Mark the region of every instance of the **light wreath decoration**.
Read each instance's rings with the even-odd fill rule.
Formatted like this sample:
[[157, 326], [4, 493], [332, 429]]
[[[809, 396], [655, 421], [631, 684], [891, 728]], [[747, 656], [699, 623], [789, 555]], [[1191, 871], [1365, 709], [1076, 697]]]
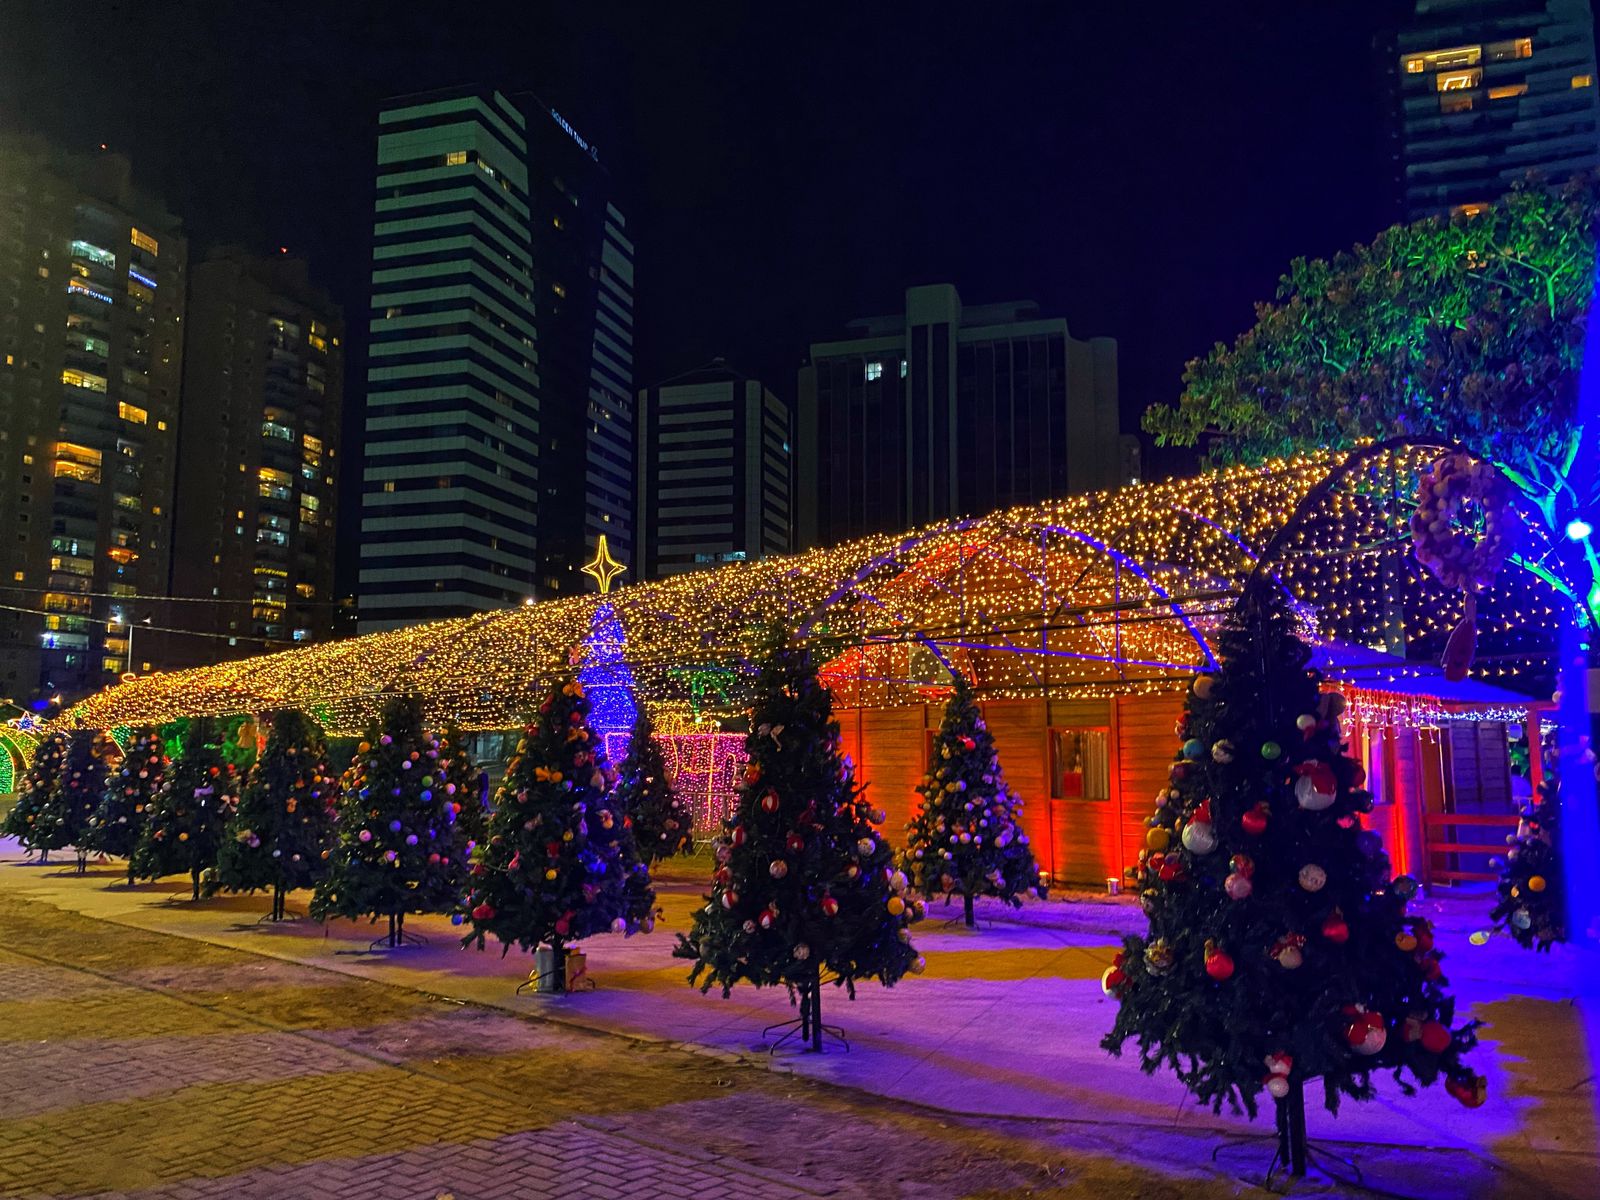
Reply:
[[[1409, 521], [1415, 557], [1444, 586], [1465, 594], [1465, 613], [1447, 641], [1441, 664], [1448, 680], [1459, 681], [1467, 676], [1476, 645], [1476, 595], [1490, 585], [1514, 551], [1523, 529], [1522, 519], [1512, 504], [1512, 487], [1492, 465], [1463, 453], [1451, 453], [1436, 460], [1421, 472], [1417, 507]], [[1481, 522], [1481, 536], [1474, 538], [1462, 525], [1475, 514]]]

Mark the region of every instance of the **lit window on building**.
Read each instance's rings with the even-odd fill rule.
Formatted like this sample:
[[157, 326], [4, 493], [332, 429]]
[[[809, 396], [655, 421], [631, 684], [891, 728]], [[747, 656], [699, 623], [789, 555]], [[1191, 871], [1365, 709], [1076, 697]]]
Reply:
[[104, 377], [71, 369], [62, 370], [61, 382], [65, 385], [105, 394], [107, 390], [107, 381]]
[[1488, 89], [1488, 99], [1493, 100], [1498, 100], [1519, 97], [1527, 94], [1529, 86], [1525, 83], [1503, 85]]
[[1586, 73], [1573, 75], [1571, 78], [1571, 87], [1575, 89], [1588, 88], [1594, 86], [1594, 78], [1592, 74]]
[[1474, 66], [1482, 62], [1482, 45], [1463, 45], [1428, 51], [1420, 55], [1410, 55], [1404, 60], [1406, 72], [1414, 74], [1421, 73], [1410, 64], [1415, 61], [1421, 61], [1423, 70], [1444, 70], [1461, 67]]
[[135, 424], [143, 425], [148, 423], [148, 414], [147, 410], [124, 401], [118, 401], [119, 419]]
[[130, 239], [134, 246], [147, 252], [153, 256], [158, 255], [158, 241], [136, 228], [131, 228]]
[[870, 361], [865, 364], [865, 380], [870, 382], [881, 379], [883, 372], [883, 363], [880, 361]]
[[1456, 205], [1450, 209], [1450, 216], [1460, 216], [1468, 218], [1475, 217], [1487, 211], [1489, 204], [1481, 202], [1470, 202]]
[[455, 150], [447, 153], [444, 158], [444, 165], [448, 166], [465, 165], [468, 161], [468, 152], [465, 150]]
[[1440, 92], [1467, 90], [1476, 88], [1481, 84], [1482, 76], [1481, 67], [1461, 70], [1441, 71], [1436, 77], [1436, 90]]
[[1425, 68], [1425, 60], [1419, 56], [1409, 57], [1404, 60], [1404, 67], [1407, 74], [1420, 74], [1424, 72]]
[[901, 379], [906, 379], [908, 376], [908, 361], [902, 358], [899, 363], [899, 374]]
[[71, 242], [71, 253], [74, 258], [81, 258], [98, 265], [114, 268], [116, 264], [116, 256], [110, 251], [88, 242], [76, 239]]
[[1523, 37], [1489, 44], [1486, 48], [1486, 56], [1489, 62], [1511, 61], [1531, 58], [1533, 51], [1531, 38]]

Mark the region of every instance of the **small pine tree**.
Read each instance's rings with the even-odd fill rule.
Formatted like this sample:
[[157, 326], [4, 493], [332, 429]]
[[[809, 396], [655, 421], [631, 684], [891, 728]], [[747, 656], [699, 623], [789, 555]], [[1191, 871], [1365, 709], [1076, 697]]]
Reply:
[[456, 810], [457, 837], [465, 840], [468, 855], [485, 837], [490, 813], [487, 776], [474, 763], [468, 751], [466, 735], [454, 721], [447, 723], [439, 742], [440, 759], [444, 764], [445, 791]]
[[489, 934], [501, 941], [504, 954], [513, 943], [525, 950], [544, 944], [555, 952], [555, 979], [564, 983], [564, 956], [568, 943], [607, 931], [629, 933], [653, 927], [654, 893], [627, 820], [609, 785], [601, 740], [587, 725], [588, 707], [582, 685], [570, 676], [555, 686], [525, 730], [499, 790], [486, 842], [474, 853], [465, 915], [471, 926], [462, 943], [483, 948]]
[[215, 875], [208, 884], [207, 895], [216, 891], [241, 892], [273, 890], [272, 921], [284, 919], [286, 893], [314, 885], [327, 871], [333, 847], [338, 785], [327, 763], [325, 742], [320, 727], [299, 711], [284, 710], [274, 714], [263, 751], [249, 771], [238, 806], [221, 841]]
[[136, 878], [149, 879], [187, 872], [191, 877], [194, 899], [200, 899], [202, 875], [214, 868], [226, 824], [237, 803], [238, 778], [223, 756], [218, 732], [210, 719], [196, 717], [187, 729], [182, 751], [169, 768], [152, 804], [146, 808], [147, 821], [134, 852], [131, 868]]
[[128, 859], [128, 884], [134, 881], [133, 854], [146, 821], [147, 812], [162, 784], [168, 765], [163, 739], [153, 731], [139, 735], [132, 740], [117, 772], [108, 781], [104, 795], [91, 820], [87, 841], [89, 847], [99, 853]]
[[614, 803], [617, 810], [626, 814], [641, 855], [651, 867], [660, 860], [689, 852], [693, 845], [693, 817], [688, 803], [675, 792], [668, 778], [660, 746], [654, 737], [653, 724], [647, 710], [640, 706], [632, 731], [627, 754], [619, 769]]
[[921, 801], [916, 817], [907, 825], [908, 839], [902, 863], [915, 889], [925, 896], [962, 896], [966, 926], [974, 926], [974, 898], [989, 895], [1019, 908], [1024, 892], [1045, 893], [1027, 838], [1017, 821], [1024, 802], [1007, 788], [994, 744], [965, 678], [958, 678], [933, 743], [931, 761], [918, 789]]
[[51, 825], [52, 848], [70, 843], [76, 848], [78, 873], [85, 873], [94, 815], [104, 797], [109, 776], [120, 753], [113, 739], [101, 730], [75, 730], [70, 738], [66, 763], [59, 786], [38, 823]]
[[894, 867], [890, 847], [872, 827], [883, 814], [870, 812], [848, 761], [841, 756], [839, 728], [832, 718], [832, 694], [820, 684], [810, 653], [773, 634], [765, 648], [746, 745], [750, 758], [735, 808], [717, 844], [711, 892], [674, 954], [694, 961], [688, 980], [705, 991], [717, 985], [726, 997], [741, 980], [758, 987], [782, 984], [801, 997], [801, 1037], [814, 1050], [821, 1050], [821, 984], [843, 985], [852, 998], [857, 980], [874, 977], [888, 987], [923, 965], [911, 942], [909, 925], [921, 915], [920, 903], [905, 899], [906, 877]]
[[388, 945], [397, 947], [405, 941], [404, 918], [407, 913], [444, 912], [454, 909], [465, 874], [467, 838], [456, 829], [457, 813], [448, 792], [440, 740], [425, 732], [420, 697], [403, 695], [389, 700], [342, 778], [337, 843], [330, 857], [328, 873], [317, 883], [309, 911], [319, 921], [331, 916], [389, 920]]
[[1393, 878], [1379, 836], [1362, 828], [1361, 815], [1372, 807], [1359, 764], [1343, 754], [1338, 724], [1343, 698], [1319, 693], [1320, 680], [1279, 590], [1252, 584], [1217, 637], [1222, 669], [1196, 678], [1187, 703], [1179, 752], [1150, 824], [1137, 873], [1150, 930], [1129, 939], [1103, 984], [1120, 1002], [1115, 1027], [1102, 1043], [1114, 1055], [1135, 1038], [1147, 1074], [1167, 1064], [1196, 1097], [1219, 1111], [1224, 1101], [1253, 1115], [1263, 1087], [1277, 1100], [1280, 1146], [1295, 1175], [1305, 1172], [1304, 1082], [1321, 1078], [1326, 1106], [1335, 1113], [1341, 1097], [1370, 1100], [1374, 1072], [1408, 1073], [1423, 1086], [1443, 1078], [1450, 1093], [1469, 1105], [1481, 1102], [1483, 1083], [1462, 1061], [1476, 1041], [1474, 1022], [1452, 1030], [1453, 1010], [1428, 921], [1405, 912], [1416, 881]]
[[14, 806], [0, 829], [5, 835], [14, 837], [29, 850], [38, 852], [41, 862], [48, 861], [49, 850], [66, 842], [54, 843], [55, 821], [49, 816], [48, 808], [59, 788], [67, 757], [68, 741], [66, 734], [54, 733], [42, 739], [36, 747], [28, 774]]

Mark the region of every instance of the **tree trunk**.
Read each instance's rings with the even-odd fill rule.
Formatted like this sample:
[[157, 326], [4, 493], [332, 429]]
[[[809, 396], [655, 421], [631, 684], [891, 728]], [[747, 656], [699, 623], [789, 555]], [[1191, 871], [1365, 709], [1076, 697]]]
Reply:
[[1293, 1178], [1303, 1178], [1306, 1174], [1306, 1134], [1303, 1081], [1295, 1077], [1290, 1082], [1290, 1090], [1287, 1096], [1276, 1100], [1276, 1125], [1279, 1143], [1279, 1158]]
[[564, 994], [567, 990], [567, 984], [565, 974], [565, 967], [567, 955], [567, 950], [563, 944], [554, 941], [551, 943], [552, 955], [553, 991]]
[[821, 1054], [822, 1050], [822, 1039], [823, 1027], [821, 1013], [820, 967], [813, 977], [810, 985], [811, 1003], [810, 1014], [811, 1018], [810, 1031], [812, 1052]]
[[974, 902], [974, 896], [969, 892], [963, 894], [964, 906], [964, 922], [966, 927], [971, 928], [975, 927]]
[[284, 905], [285, 893], [281, 883], [275, 887], [274, 901], [271, 919], [276, 922], [282, 920], [284, 916]]
[[191, 869], [192, 889], [192, 900], [197, 901], [200, 897], [200, 879], [201, 871], [199, 865], [195, 864]]

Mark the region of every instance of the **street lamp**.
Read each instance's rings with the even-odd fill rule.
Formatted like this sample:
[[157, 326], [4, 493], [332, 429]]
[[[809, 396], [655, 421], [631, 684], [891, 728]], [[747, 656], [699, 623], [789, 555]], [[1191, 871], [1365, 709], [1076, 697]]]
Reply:
[[151, 615], [146, 615], [137, 622], [130, 620], [126, 622], [127, 634], [127, 673], [137, 675], [138, 671], [136, 661], [134, 657], [134, 635], [137, 623], [150, 627], [152, 619]]

